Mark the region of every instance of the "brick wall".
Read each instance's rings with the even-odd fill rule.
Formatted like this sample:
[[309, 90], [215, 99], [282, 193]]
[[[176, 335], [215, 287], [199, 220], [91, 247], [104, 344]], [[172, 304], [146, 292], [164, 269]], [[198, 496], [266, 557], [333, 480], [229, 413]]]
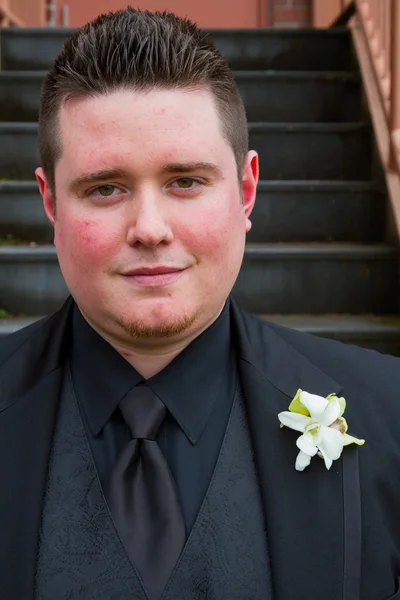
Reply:
[[280, 27], [286, 27], [290, 28], [301, 27], [306, 27], [311, 25], [312, 17], [312, 0], [270, 0], [272, 5], [271, 15], [272, 19], [272, 26], [279, 28]]

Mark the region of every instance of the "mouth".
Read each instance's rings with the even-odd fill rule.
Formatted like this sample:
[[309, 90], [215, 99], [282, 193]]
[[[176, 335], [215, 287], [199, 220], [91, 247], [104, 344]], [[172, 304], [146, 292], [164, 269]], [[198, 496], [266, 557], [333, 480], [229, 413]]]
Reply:
[[136, 269], [124, 273], [123, 276], [127, 281], [143, 286], [148, 286], [150, 287], [167, 285], [176, 281], [186, 270], [186, 268], [160, 266], [158, 267], [148, 267]]

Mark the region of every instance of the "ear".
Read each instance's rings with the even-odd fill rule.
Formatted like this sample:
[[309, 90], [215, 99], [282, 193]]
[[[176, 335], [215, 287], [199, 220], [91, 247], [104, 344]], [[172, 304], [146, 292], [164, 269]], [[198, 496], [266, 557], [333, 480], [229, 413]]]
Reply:
[[246, 155], [243, 168], [243, 173], [241, 185], [242, 189], [242, 201], [246, 219], [246, 234], [251, 228], [252, 224], [249, 218], [254, 207], [256, 198], [257, 186], [259, 175], [258, 153], [254, 151], [250, 151]]
[[44, 209], [49, 220], [54, 228], [55, 218], [55, 202], [49, 185], [46, 177], [42, 168], [36, 168], [35, 175], [39, 185], [39, 190], [42, 197]]

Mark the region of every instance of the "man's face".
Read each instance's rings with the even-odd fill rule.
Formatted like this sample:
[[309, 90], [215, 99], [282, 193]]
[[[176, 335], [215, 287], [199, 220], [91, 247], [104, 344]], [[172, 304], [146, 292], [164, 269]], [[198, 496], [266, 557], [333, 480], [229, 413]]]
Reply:
[[205, 90], [157, 90], [138, 92], [124, 90], [89, 98], [69, 100], [60, 111], [62, 154], [55, 169], [56, 213], [54, 217], [53, 200], [42, 169], [38, 169], [37, 174], [46, 211], [55, 228], [55, 243], [62, 272], [70, 292], [85, 316], [99, 330], [124, 341], [128, 339], [157, 340], [168, 337], [176, 337], [202, 330], [216, 318], [233, 286], [242, 262], [246, 234], [251, 225], [248, 219], [253, 206], [258, 172], [257, 156], [254, 152], [247, 154], [242, 184], [238, 182], [237, 168], [231, 147], [221, 134], [221, 126], [211, 93]]

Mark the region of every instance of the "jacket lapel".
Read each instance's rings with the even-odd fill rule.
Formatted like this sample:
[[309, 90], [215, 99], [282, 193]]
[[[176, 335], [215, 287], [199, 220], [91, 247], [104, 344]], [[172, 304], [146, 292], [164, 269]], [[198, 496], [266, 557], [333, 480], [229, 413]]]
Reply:
[[41, 507], [46, 479], [49, 454], [56, 415], [63, 363], [63, 339], [72, 303], [70, 299], [59, 312], [34, 330], [30, 337], [0, 367], [0, 478], [2, 490], [0, 497], [0, 528], [2, 540], [0, 546], [0, 596], [2, 600], [33, 599], [37, 544], [41, 519]]
[[[233, 304], [234, 331], [236, 331], [239, 350], [239, 368], [253, 441], [266, 520], [275, 600], [291, 600], [295, 597], [311, 600], [355, 600], [359, 598], [357, 585], [361, 553], [360, 528], [348, 517], [360, 514], [359, 484], [354, 484], [354, 476], [358, 473], [353, 448], [346, 457], [346, 448], [340, 460], [334, 462], [330, 471], [326, 471], [323, 460], [315, 457], [305, 471], [297, 472], [294, 467], [297, 452], [296, 441], [299, 434], [287, 428], [281, 429], [277, 415], [288, 408], [289, 403], [299, 388], [323, 396], [341, 391], [341, 386], [312, 364], [274, 331], [274, 329], [243, 313]], [[343, 477], [343, 458], [346, 463], [351, 456]]]

